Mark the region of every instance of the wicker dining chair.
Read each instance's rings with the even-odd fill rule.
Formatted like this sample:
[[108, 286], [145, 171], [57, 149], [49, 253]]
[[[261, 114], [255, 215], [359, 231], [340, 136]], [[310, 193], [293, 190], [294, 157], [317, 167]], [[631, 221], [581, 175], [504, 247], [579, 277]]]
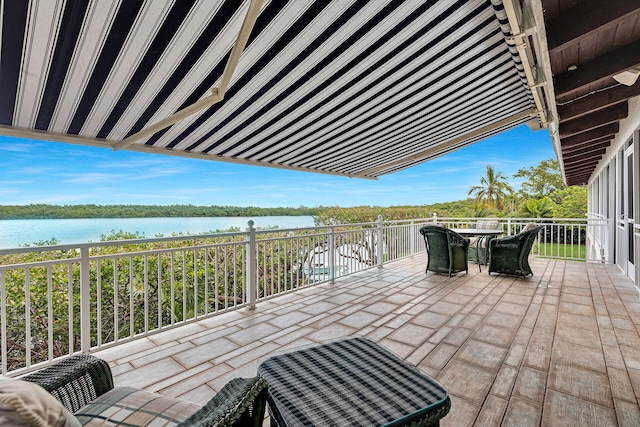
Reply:
[[426, 225], [420, 228], [420, 232], [424, 237], [428, 258], [426, 271], [432, 271], [440, 273], [447, 273], [450, 278], [452, 274], [462, 271], [468, 272], [468, 256], [470, 240], [449, 229], [435, 225]]
[[492, 272], [526, 277], [533, 274], [530, 266], [528, 262], [528, 257], [534, 242], [540, 232], [545, 226], [528, 226], [527, 229], [513, 236], [501, 238], [493, 239], [489, 241], [489, 262], [488, 273], [491, 274]]

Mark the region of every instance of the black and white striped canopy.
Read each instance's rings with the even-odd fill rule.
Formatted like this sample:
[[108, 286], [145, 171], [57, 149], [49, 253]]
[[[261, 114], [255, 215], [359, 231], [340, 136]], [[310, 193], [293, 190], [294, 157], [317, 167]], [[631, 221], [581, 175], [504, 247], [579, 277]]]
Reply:
[[[370, 178], [407, 168], [529, 120], [536, 113], [517, 53], [510, 44], [501, 0], [368, 0], [272, 0], [257, 5], [238, 0], [62, 0], [54, 1], [2, 1], [0, 76], [0, 134], [271, 166]], [[222, 86], [223, 99], [177, 121], [164, 129], [145, 135], [143, 130], [206, 98]], [[228, 85], [222, 83], [225, 67], [252, 6], [258, 12]]]

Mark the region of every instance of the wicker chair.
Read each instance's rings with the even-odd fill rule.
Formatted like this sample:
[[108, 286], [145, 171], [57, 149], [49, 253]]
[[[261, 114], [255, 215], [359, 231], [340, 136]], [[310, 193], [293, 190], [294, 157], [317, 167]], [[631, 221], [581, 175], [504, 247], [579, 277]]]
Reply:
[[520, 276], [525, 277], [533, 274], [528, 262], [528, 257], [534, 242], [539, 232], [545, 226], [534, 226], [513, 236], [489, 240], [489, 264], [488, 271], [490, 275], [493, 272]]
[[426, 271], [432, 271], [442, 273], [448, 273], [450, 278], [452, 274], [465, 270], [468, 274], [468, 254], [470, 241], [457, 233], [444, 227], [431, 225], [426, 225], [420, 228], [420, 232], [424, 238], [428, 257], [428, 261]]
[[[81, 354], [72, 356], [55, 364], [21, 378], [39, 385], [49, 392], [69, 410], [83, 425], [100, 420], [106, 421], [110, 413], [116, 412], [109, 407], [125, 408], [127, 412], [136, 412], [137, 408], [130, 406], [132, 401], [147, 403], [153, 403], [146, 406], [135, 416], [147, 418], [141, 423], [127, 421], [122, 425], [146, 425], [160, 417], [164, 423], [181, 426], [261, 426], [263, 422], [266, 398], [266, 381], [261, 377], [233, 379], [203, 407], [190, 403], [127, 387], [114, 388], [111, 371], [107, 362], [94, 356]], [[152, 412], [151, 407], [167, 408], [171, 414]], [[163, 399], [168, 402], [159, 403]]]

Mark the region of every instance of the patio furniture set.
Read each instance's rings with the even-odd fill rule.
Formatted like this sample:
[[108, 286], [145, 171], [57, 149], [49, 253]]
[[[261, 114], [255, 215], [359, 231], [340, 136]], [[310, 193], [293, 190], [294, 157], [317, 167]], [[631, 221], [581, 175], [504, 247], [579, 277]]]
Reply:
[[203, 407], [184, 401], [128, 387], [114, 387], [111, 371], [107, 362], [92, 355], [75, 355], [19, 379], [0, 378], [0, 425], [25, 426], [90, 426], [95, 425], [150, 426], [262, 426], [267, 402], [272, 426], [409, 426], [437, 426], [450, 409], [450, 399], [444, 388], [436, 381], [405, 361], [369, 339], [356, 337], [336, 341], [270, 357], [260, 364], [257, 377], [233, 379]]
[[468, 261], [477, 262], [481, 272], [481, 264], [488, 265], [488, 274], [492, 272], [526, 277], [533, 274], [528, 262], [528, 257], [534, 242], [543, 226], [529, 223], [516, 235], [498, 238], [503, 232], [499, 225], [498, 221], [479, 220], [473, 228], [449, 228], [439, 224], [422, 226], [420, 232], [424, 238], [428, 256], [426, 271], [433, 271], [450, 275], [463, 271], [468, 272]]

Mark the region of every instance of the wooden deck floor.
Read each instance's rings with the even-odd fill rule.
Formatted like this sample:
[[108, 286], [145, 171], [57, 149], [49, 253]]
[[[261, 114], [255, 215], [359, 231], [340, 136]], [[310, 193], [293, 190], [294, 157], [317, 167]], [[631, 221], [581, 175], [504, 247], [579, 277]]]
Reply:
[[531, 262], [535, 276], [525, 279], [479, 273], [477, 265], [470, 265], [470, 272], [452, 277], [424, 271], [424, 254], [337, 280], [334, 285], [323, 284], [260, 303], [254, 311], [242, 309], [96, 353], [110, 362], [117, 386], [129, 385], [203, 404], [232, 377], [255, 375], [260, 361], [276, 352], [351, 335], [368, 336], [439, 380], [452, 397], [452, 410], [442, 421], [442, 426], [576, 426], [640, 426], [640, 297], [631, 280], [612, 266], [535, 258]]

